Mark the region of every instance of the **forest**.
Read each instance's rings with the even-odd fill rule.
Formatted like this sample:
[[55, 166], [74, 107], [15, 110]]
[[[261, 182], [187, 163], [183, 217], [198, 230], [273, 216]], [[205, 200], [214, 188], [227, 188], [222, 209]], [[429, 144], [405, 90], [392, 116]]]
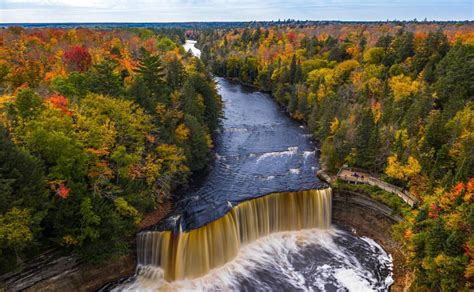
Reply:
[[151, 29], [119, 29], [115, 30], [42, 28], [28, 29], [20, 27], [9, 27], [0, 31], [0, 273], [10, 271], [42, 251], [52, 248], [78, 255], [84, 261], [94, 263], [129, 251], [128, 247], [144, 214], [154, 209], [170, 197], [172, 191], [186, 184], [192, 174], [205, 170], [213, 143], [212, 136], [218, 126], [222, 105], [212, 77], [200, 60], [185, 52], [179, 39], [185, 37], [169, 30], [167, 36]]
[[451, 291], [474, 289], [474, 85], [474, 28], [472, 24], [434, 23], [411, 23], [343, 24], [328, 23], [321, 25], [290, 25], [261, 28], [242, 28], [207, 30], [198, 36], [203, 61], [213, 73], [271, 93], [275, 100], [295, 119], [306, 123], [312, 134], [321, 144], [321, 163], [327, 171], [334, 174], [343, 165], [367, 169], [386, 181], [404, 188], [416, 196], [421, 202], [417, 209], [404, 211], [404, 221], [393, 228], [394, 235], [402, 242], [410, 265], [415, 271], [415, 281], [412, 287], [415, 291]]
[[[368, 23], [290, 22], [210, 27], [194, 29], [158, 28], [27, 28], [14, 26], [0, 29], [0, 273], [11, 271], [41, 252], [52, 248], [77, 255], [84, 261], [94, 263], [128, 252], [132, 236], [137, 232], [142, 217], [168, 200], [173, 192], [188, 183], [193, 175], [206, 170], [223, 107], [212, 73], [270, 93], [290, 116], [306, 125], [320, 145], [322, 167], [333, 175], [343, 165], [362, 168], [414, 194], [421, 201], [416, 209], [403, 209], [404, 220], [393, 228], [393, 235], [402, 242], [409, 265], [415, 272], [414, 291], [466, 291], [474, 288], [474, 28], [473, 23], [388, 22]], [[197, 39], [202, 54], [200, 60], [185, 52], [181, 46], [186, 36]]]

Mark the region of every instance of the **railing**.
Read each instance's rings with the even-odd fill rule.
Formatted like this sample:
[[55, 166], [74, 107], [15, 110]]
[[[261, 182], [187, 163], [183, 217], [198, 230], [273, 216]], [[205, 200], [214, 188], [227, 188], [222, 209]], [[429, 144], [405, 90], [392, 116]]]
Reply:
[[342, 167], [337, 174], [337, 177], [342, 180], [355, 183], [362, 183], [367, 184], [378, 187], [388, 192], [395, 194], [412, 207], [416, 206], [418, 204], [418, 200], [411, 194], [405, 190], [401, 188], [383, 181], [377, 178], [372, 176], [367, 172], [363, 171], [359, 169], [355, 169], [346, 167]]

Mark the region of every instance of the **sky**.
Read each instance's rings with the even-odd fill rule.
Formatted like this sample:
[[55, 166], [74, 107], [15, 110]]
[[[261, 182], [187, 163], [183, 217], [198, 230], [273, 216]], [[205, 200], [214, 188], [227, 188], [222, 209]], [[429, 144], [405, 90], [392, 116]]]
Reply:
[[262, 0], [256, 1], [240, 0], [71, 0], [0, 0], [0, 23], [77, 22], [180, 22], [203, 21], [242, 21], [287, 19], [310, 20], [350, 20], [371, 21], [427, 19], [432, 20], [473, 20], [474, 0], [322, 0]]

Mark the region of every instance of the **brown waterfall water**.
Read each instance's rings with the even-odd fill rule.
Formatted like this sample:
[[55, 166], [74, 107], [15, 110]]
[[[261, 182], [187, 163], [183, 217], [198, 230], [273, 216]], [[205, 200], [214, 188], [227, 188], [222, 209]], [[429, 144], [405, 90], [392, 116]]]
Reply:
[[224, 103], [224, 117], [215, 141], [215, 155], [209, 173], [175, 196], [173, 212], [159, 224], [137, 235], [137, 266], [136, 275], [105, 286], [101, 291], [276, 291], [386, 291], [390, 283], [391, 259], [376, 243], [367, 238], [361, 238], [330, 225], [331, 211], [331, 190], [315, 176], [319, 166], [317, 146], [304, 126], [289, 118], [276, 104], [269, 95], [249, 89], [220, 78], [215, 78]]
[[[240, 203], [224, 216], [204, 226], [187, 232], [155, 231], [142, 232], [138, 236], [138, 266], [160, 266], [164, 273], [164, 278], [168, 281], [172, 281], [199, 277], [204, 275], [210, 270], [220, 266], [233, 259], [237, 254], [242, 245], [252, 242], [257, 239], [275, 232], [316, 228], [329, 229], [331, 216], [331, 189], [275, 193]], [[147, 277], [146, 271], [143, 276]]]

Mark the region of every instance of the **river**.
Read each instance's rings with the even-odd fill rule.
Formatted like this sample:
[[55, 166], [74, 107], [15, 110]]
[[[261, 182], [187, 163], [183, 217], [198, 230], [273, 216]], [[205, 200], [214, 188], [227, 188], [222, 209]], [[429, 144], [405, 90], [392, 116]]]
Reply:
[[[311, 137], [305, 128], [288, 117], [267, 94], [252, 90], [220, 78], [215, 78], [224, 103], [224, 117], [215, 144], [215, 159], [209, 174], [197, 184], [179, 194], [172, 213], [160, 225], [138, 235], [138, 262], [137, 275], [107, 288], [115, 291], [168, 289], [173, 290], [221, 290], [266, 291], [270, 290], [333, 291], [385, 291], [391, 283], [392, 259], [380, 246], [369, 238], [361, 238], [330, 224], [331, 210], [330, 191], [325, 184], [317, 179], [316, 172], [319, 168], [317, 151]], [[243, 233], [252, 235], [252, 240], [242, 240]], [[303, 219], [298, 217], [301, 213], [305, 214]], [[275, 227], [274, 221], [278, 221], [280, 225]]]
[[183, 46], [183, 47], [186, 52], [191, 51], [192, 54], [197, 57], [200, 58], [201, 54], [201, 51], [195, 47], [195, 45], [197, 42], [198, 41], [190, 40], [186, 40], [184, 45]]
[[187, 230], [202, 226], [220, 217], [228, 211], [239, 202], [274, 192], [302, 190], [321, 188], [326, 187], [316, 176], [316, 172], [319, 168], [316, 149], [307, 131], [299, 124], [288, 117], [267, 94], [252, 90], [220, 78], [216, 78], [218, 89], [224, 103], [224, 117], [222, 121], [222, 127], [215, 141], [215, 157], [212, 168], [207, 177], [191, 188], [184, 191], [180, 199], [175, 203], [176, 207], [172, 215], [158, 227], [162, 229]]

